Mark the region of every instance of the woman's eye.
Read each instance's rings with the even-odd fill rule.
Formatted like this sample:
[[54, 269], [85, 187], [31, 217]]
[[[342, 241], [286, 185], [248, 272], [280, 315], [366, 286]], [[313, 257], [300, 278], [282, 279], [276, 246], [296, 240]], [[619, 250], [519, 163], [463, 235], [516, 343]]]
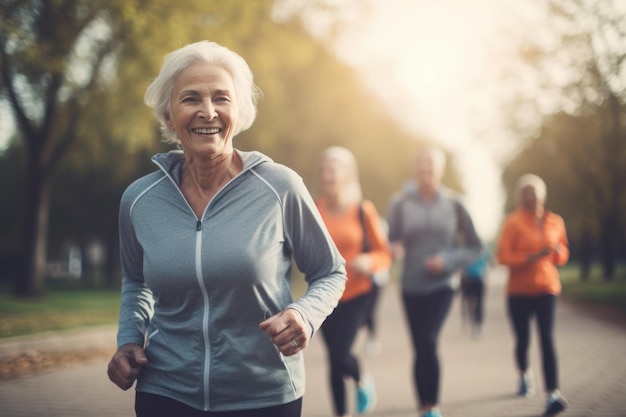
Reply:
[[193, 103], [198, 101], [199, 100], [195, 97], [186, 97], [182, 99], [181, 102], [186, 103]]
[[226, 96], [220, 96], [215, 99], [218, 102], [229, 102], [230, 100], [230, 98]]

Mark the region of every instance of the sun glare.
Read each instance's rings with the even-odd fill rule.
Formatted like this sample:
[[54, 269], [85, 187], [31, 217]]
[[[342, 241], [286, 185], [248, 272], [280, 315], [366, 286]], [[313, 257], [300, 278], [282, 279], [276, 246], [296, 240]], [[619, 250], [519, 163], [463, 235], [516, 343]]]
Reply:
[[375, 92], [379, 92], [393, 115], [408, 128], [423, 137], [432, 138], [453, 153], [467, 193], [467, 204], [482, 235], [488, 238], [495, 234], [502, 214], [503, 195], [500, 183], [499, 169], [482, 134], [494, 123], [489, 119], [493, 114], [494, 99], [490, 97], [490, 66], [497, 65], [499, 56], [490, 56], [490, 46], [499, 41], [497, 31], [507, 24], [506, 2], [499, 0], [485, 0], [470, 2], [464, 0], [418, 1], [397, 1], [371, 0], [372, 12], [366, 21], [354, 22], [338, 45], [338, 55], [359, 70], [365, 81]]

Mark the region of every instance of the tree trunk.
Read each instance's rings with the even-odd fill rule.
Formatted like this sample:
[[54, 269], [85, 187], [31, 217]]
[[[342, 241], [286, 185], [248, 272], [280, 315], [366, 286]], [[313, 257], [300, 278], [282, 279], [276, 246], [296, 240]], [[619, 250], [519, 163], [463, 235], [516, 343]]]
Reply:
[[584, 229], [581, 235], [579, 244], [580, 256], [579, 254], [580, 264], [580, 274], [582, 281], [588, 281], [590, 275], [591, 267], [593, 260], [593, 254], [592, 249], [593, 247], [592, 236], [588, 229]]
[[615, 240], [618, 229], [618, 223], [616, 220], [616, 215], [613, 213], [609, 213], [605, 218], [601, 220], [602, 224], [601, 231], [601, 242], [602, 254], [603, 276], [606, 281], [612, 281], [614, 277], [616, 257], [615, 256], [616, 249]]
[[47, 175], [38, 162], [39, 158], [35, 155], [27, 162], [27, 190], [24, 245], [23, 252], [26, 260], [21, 273], [16, 276], [15, 289], [15, 294], [19, 296], [41, 296], [44, 292], [47, 261], [47, 240], [51, 186], [51, 178]]
[[623, 152], [622, 135], [621, 136], [622, 126], [621, 118], [622, 108], [621, 103], [616, 95], [610, 92], [607, 99], [609, 110], [608, 130], [605, 134], [605, 146], [607, 154], [607, 162], [606, 167], [608, 171], [609, 189], [609, 193], [607, 197], [607, 212], [603, 221], [603, 242], [605, 247], [603, 248], [604, 256], [604, 277], [608, 282], [613, 280], [615, 271], [619, 236], [621, 230], [620, 223], [620, 207], [621, 195], [623, 188], [623, 163], [622, 156]]

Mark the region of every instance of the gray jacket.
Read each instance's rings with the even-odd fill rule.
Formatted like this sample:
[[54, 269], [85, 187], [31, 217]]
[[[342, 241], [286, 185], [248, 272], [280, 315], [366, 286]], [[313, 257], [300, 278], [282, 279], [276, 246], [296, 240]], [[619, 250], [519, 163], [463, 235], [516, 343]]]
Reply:
[[[327, 231], [312, 199], [300, 177], [287, 167], [275, 163], [261, 153], [236, 151], [243, 160], [243, 170], [212, 199], [201, 218], [197, 218], [179, 188], [184, 155], [180, 150], [152, 157], [160, 169], [137, 180], [127, 188], [121, 200], [119, 219], [123, 281], [118, 337], [118, 347], [128, 343], [144, 344], [149, 363], [141, 369], [136, 390], [167, 396], [199, 409], [220, 411], [268, 407], [292, 401], [303, 396], [305, 379], [302, 353], [287, 357], [282, 356], [266, 334], [258, 328], [260, 322], [288, 307], [299, 311], [313, 334], [336, 305], [344, 289], [346, 278], [344, 262]], [[301, 299], [293, 302], [290, 283], [292, 258], [305, 276], [309, 288]]]
[[[473, 223], [467, 211], [459, 199], [452, 191], [441, 186], [433, 202], [423, 201], [414, 183], [409, 183], [404, 190], [393, 196], [388, 214], [389, 234], [390, 242], [401, 241], [405, 246], [405, 255], [401, 279], [403, 292], [410, 294], [426, 294], [446, 288], [455, 288], [459, 270], [469, 265], [480, 256], [482, 244], [476, 233]], [[437, 254], [443, 257], [446, 270], [441, 274], [436, 275], [426, 270], [424, 264], [426, 258]]]

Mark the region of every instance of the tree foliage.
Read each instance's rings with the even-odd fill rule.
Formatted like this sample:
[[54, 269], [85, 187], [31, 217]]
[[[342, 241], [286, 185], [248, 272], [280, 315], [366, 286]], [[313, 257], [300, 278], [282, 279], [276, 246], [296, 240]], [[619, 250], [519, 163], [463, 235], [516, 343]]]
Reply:
[[[327, 145], [342, 145], [352, 149], [359, 159], [366, 197], [385, 208], [390, 195], [409, 174], [408, 156], [417, 139], [402, 130], [383, 109], [381, 102], [365, 92], [355, 73], [329, 52], [326, 46], [306, 31], [297, 13], [279, 22], [273, 18], [274, 1], [221, 1], [187, 0], [184, 5], [164, 0], [123, 1], [71, 0], [0, 0], [2, 8], [0, 39], [2, 78], [1, 98], [9, 102], [17, 123], [16, 141], [6, 155], [19, 155], [21, 159], [0, 159], [0, 167], [23, 171], [15, 182], [25, 190], [24, 204], [8, 214], [16, 220], [9, 227], [14, 235], [21, 230], [19, 249], [0, 238], [0, 248], [8, 252], [17, 251], [27, 257], [26, 269], [16, 277], [18, 294], [34, 294], [43, 292], [46, 256], [68, 240], [84, 245], [94, 238], [105, 240], [111, 261], [115, 258], [117, 207], [122, 190], [134, 179], [152, 169], [148, 155], [170, 149], [162, 144], [154, 117], [143, 103], [143, 94], [151, 79], [157, 75], [165, 54], [187, 43], [203, 39], [213, 40], [240, 53], [250, 65], [264, 95], [254, 127], [235, 138], [235, 146], [241, 149], [256, 149], [295, 169], [311, 183], [317, 155]], [[16, 202], [3, 190], [0, 198], [14, 208]]]
[[[620, 248], [625, 244], [626, 208], [625, 185], [626, 171], [626, 21], [626, 10], [617, 2], [609, 1], [603, 2], [580, 0], [553, 0], [549, 2], [551, 35], [547, 41], [526, 43], [520, 51], [523, 71], [530, 71], [531, 77], [537, 80], [537, 87], [532, 98], [526, 97], [523, 102], [542, 115], [539, 129], [507, 166], [503, 177], [510, 190], [515, 178], [525, 172], [534, 172], [544, 177], [548, 184], [550, 205], [564, 215], [570, 234], [575, 244], [581, 239], [591, 236], [598, 244], [606, 278], [612, 279]], [[519, 112], [510, 121], [519, 128], [522, 119]]]
[[21, 276], [16, 285], [16, 293], [23, 295], [41, 294], [46, 266], [47, 237], [52, 174], [66, 152], [77, 139], [77, 128], [83, 103], [89, 99], [89, 94], [98, 87], [100, 74], [107, 58], [115, 51], [122, 30], [116, 15], [99, 1], [19, 1], [3, 0], [0, 27], [0, 59], [2, 95], [10, 104], [26, 152], [25, 175], [26, 198], [23, 242], [26, 261]]

